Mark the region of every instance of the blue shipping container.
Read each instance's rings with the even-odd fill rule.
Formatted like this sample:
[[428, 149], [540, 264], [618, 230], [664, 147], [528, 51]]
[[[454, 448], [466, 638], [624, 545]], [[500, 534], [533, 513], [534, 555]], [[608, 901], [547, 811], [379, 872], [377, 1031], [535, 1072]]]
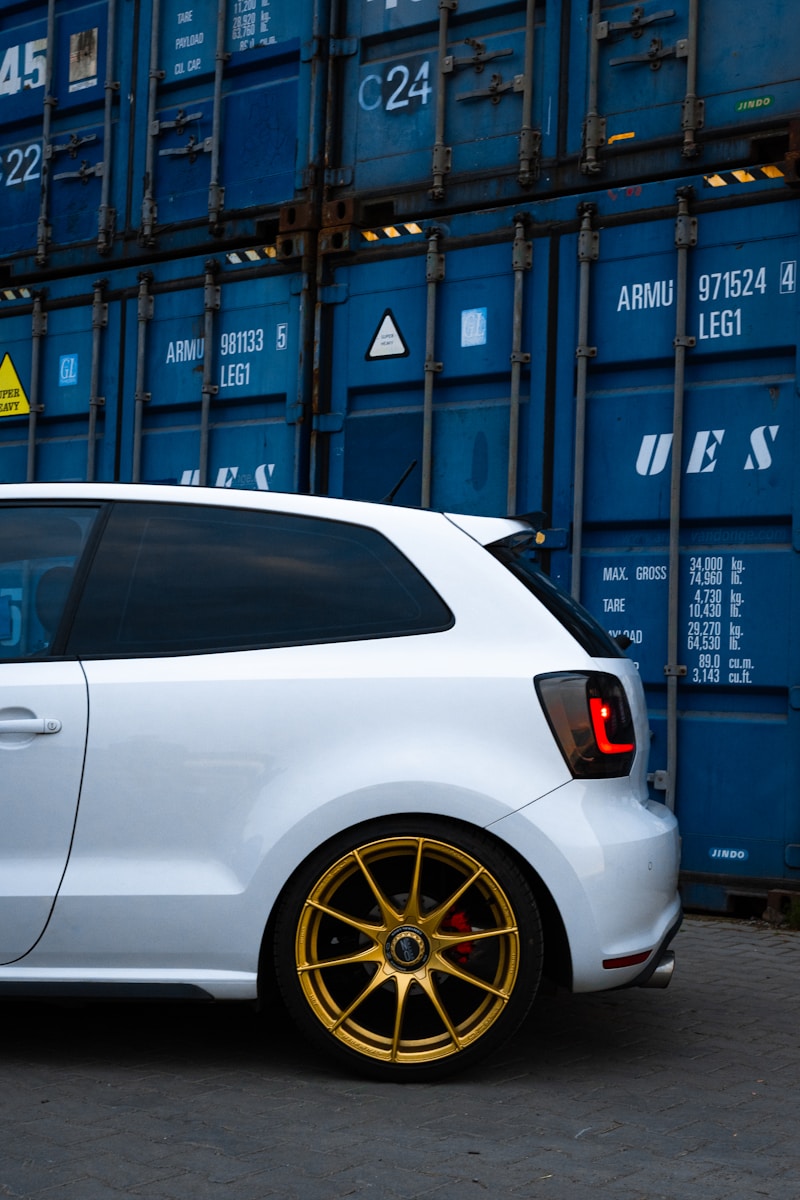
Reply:
[[[42, 292], [25, 283], [0, 288], [0, 479], [101, 477], [316, 491], [376, 500], [394, 491], [399, 502], [477, 513], [545, 511], [541, 542], [547, 568], [630, 643], [648, 692], [653, 730], [653, 788], [677, 808], [684, 834], [684, 884], [687, 901], [720, 909], [772, 888], [800, 885], [800, 654], [792, 617], [798, 605], [797, 286], [798, 204], [784, 174], [750, 169], [600, 190], [537, 202], [367, 228], [322, 229], [318, 276], [257, 242], [227, 252], [111, 269], [103, 281], [55, 275]], [[299, 233], [297, 249], [313, 259], [313, 238]]]
[[461, 0], [456, 4], [425, 0], [355, 0], [338, 6], [333, 31], [325, 179], [329, 203], [326, 225], [359, 210], [380, 220], [549, 196], [686, 174], [687, 170], [719, 170], [747, 163], [796, 160], [800, 89], [794, 41], [787, 33], [793, 19], [786, 0], [675, 0], [673, 5], [561, 0]]
[[209, 253], [237, 241], [270, 240], [277, 229], [293, 231], [444, 213], [681, 176], [691, 169], [723, 172], [751, 163], [768, 170], [785, 162], [795, 175], [800, 138], [800, 91], [787, 0], [675, 0], [674, 7], [566, 0], [361, 0], [331, 4], [319, 0], [101, 0], [0, 0], [0, 170], [4, 218], [0, 225], [0, 275], [7, 282], [137, 260], [143, 263], [151, 253]]
[[4, 480], [120, 479], [298, 491], [305, 480], [303, 396], [308, 390], [301, 339], [311, 315], [304, 278], [266, 258], [259, 264], [198, 259], [165, 263], [143, 273], [124, 267], [85, 291], [70, 278], [51, 285], [45, 303], [26, 289], [7, 289], [0, 307], [0, 397], [0, 451], [0, 477]]
[[325, 82], [319, 47], [328, 15], [324, 0], [230, 0], [198, 0], [189, 6], [181, 0], [54, 0], [17, 4], [0, 4], [0, 165], [4, 218], [0, 225], [0, 253], [6, 277], [96, 264], [106, 256], [131, 258], [154, 249], [167, 234], [171, 254], [181, 247], [213, 247], [216, 238], [255, 233], [256, 221], [271, 213], [276, 221], [280, 205], [307, 201], [321, 144]]
[[378, 500], [400, 484], [397, 501], [483, 514], [542, 510], [550, 515], [541, 543], [553, 574], [585, 602], [614, 634], [627, 637], [648, 691], [653, 731], [653, 787], [678, 809], [684, 838], [684, 879], [687, 901], [719, 908], [800, 880], [800, 643], [793, 618], [800, 599], [800, 514], [797, 503], [797, 268], [800, 215], [796, 197], [782, 179], [759, 179], [752, 173], [719, 187], [717, 179], [699, 177], [556, 200], [528, 207], [457, 215], [432, 227], [411, 223], [352, 233], [347, 253], [326, 253], [326, 284], [320, 296], [320, 390], [313, 449], [316, 488], [335, 494]]

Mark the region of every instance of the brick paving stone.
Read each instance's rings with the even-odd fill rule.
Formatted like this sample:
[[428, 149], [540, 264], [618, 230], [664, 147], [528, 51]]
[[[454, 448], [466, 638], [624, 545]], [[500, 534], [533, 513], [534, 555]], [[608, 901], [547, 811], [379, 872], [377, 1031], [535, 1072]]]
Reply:
[[753, 923], [692, 917], [675, 940], [679, 966], [666, 992], [633, 990], [594, 996], [545, 995], [538, 1000], [527, 1023], [510, 1044], [474, 1072], [434, 1085], [383, 1085], [347, 1076], [295, 1040], [294, 1032], [277, 1009], [265, 1017], [235, 1006], [3, 1004], [6, 1028], [14, 1032], [0, 1049], [0, 1196], [18, 1200], [115, 1200], [136, 1195], [151, 1200], [337, 1200], [353, 1196], [378, 1200], [575, 1200], [589, 1190], [606, 1200], [799, 1200], [798, 1114], [800, 934]]

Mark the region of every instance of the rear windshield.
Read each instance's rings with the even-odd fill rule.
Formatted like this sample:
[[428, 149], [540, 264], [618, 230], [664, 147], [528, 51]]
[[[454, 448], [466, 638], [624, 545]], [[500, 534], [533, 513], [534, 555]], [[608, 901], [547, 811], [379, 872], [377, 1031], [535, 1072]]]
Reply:
[[537, 559], [535, 533], [515, 533], [509, 537], [489, 545], [485, 548], [518, 578], [591, 656], [601, 658], [624, 657], [623, 651], [590, 613], [543, 573]]

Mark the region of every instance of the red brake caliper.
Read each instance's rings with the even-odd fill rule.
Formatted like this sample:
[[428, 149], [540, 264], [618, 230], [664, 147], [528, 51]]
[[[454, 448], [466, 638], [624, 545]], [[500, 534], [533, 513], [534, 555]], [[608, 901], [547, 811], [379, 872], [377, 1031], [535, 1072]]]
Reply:
[[[470, 933], [473, 929], [464, 910], [451, 910], [446, 916], [442, 925], [443, 931]], [[475, 945], [471, 941], [456, 944], [452, 951], [458, 965], [462, 966], [466, 965]]]

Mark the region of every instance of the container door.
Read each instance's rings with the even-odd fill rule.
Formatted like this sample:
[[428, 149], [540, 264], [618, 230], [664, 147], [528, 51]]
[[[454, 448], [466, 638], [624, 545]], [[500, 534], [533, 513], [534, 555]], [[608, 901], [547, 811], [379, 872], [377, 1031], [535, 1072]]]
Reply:
[[676, 0], [672, 3], [620, 4], [613, 0], [593, 0], [589, 4], [573, 5], [568, 98], [568, 154], [579, 155], [586, 174], [606, 173], [612, 178], [629, 180], [655, 177], [661, 171], [684, 172], [702, 152], [704, 163], [735, 166], [772, 161], [758, 153], [781, 157], [789, 150], [788, 123], [797, 113], [797, 70], [792, 39], [786, 35], [788, 13], [784, 0], [765, 0], [757, 5], [748, 0]]
[[35, 252], [43, 160], [42, 137], [42, 119], [47, 71], [47, 28], [44, 5], [37, 12], [27, 12], [24, 21], [12, 22], [4, 17], [0, 31], [0, 122], [1, 135], [0, 162], [4, 202], [4, 219], [0, 228], [0, 257], [6, 259], [23, 248]]
[[15, 297], [0, 310], [0, 390], [7, 399], [0, 399], [0, 480], [5, 482], [114, 479], [117, 347], [120, 339], [119, 306], [108, 302], [105, 283], [98, 282], [85, 293], [76, 292], [76, 283], [69, 277], [52, 283], [47, 301], [24, 288], [8, 289]]
[[173, 230], [182, 223], [202, 223], [218, 234], [227, 213], [290, 202], [308, 185], [310, 115], [317, 96], [318, 80], [309, 73], [312, 55], [301, 64], [301, 46], [311, 45], [315, 33], [313, 4], [306, 0], [290, 5], [276, 5], [268, 0], [249, 0], [225, 6], [206, 0], [188, 6], [181, 0], [167, 0], [154, 10], [150, 70], [151, 83], [147, 123], [141, 122], [137, 152], [144, 166], [140, 239], [145, 246], [154, 245], [165, 226]]
[[125, 194], [123, 174], [127, 159], [120, 134], [120, 108], [131, 111], [132, 66], [136, 59], [131, 27], [124, 27], [125, 54], [115, 54], [115, 29], [123, 24], [130, 8], [116, 0], [98, 0], [92, 3], [27, 4], [22, 22], [0, 17], [0, 126], [4, 131], [0, 153], [5, 216], [0, 233], [0, 257], [20, 259], [27, 269], [72, 265], [86, 256], [106, 255], [112, 248], [116, 224], [124, 220], [124, 213], [117, 211], [114, 188]]
[[237, 278], [236, 269], [176, 280], [180, 264], [163, 267], [158, 278], [142, 278], [137, 296], [128, 300], [127, 368], [122, 440], [122, 479], [267, 490], [299, 491], [305, 478], [304, 436], [299, 378], [304, 299], [303, 276], [274, 275], [268, 262], [263, 275], [244, 268], [244, 275]]
[[[730, 207], [691, 216], [691, 205], [703, 184], [676, 202], [673, 217], [625, 223], [609, 197], [597, 216], [599, 242], [590, 268], [589, 345], [580, 596], [613, 633], [628, 637], [648, 691], [654, 738], [651, 757], [656, 789], [673, 785], [683, 836], [683, 863], [690, 901], [718, 905], [725, 892], [746, 891], [749, 880], [778, 880], [797, 872], [800, 660], [795, 618], [800, 592], [797, 544], [797, 209], [782, 184], [753, 186], [763, 204], [742, 206], [732, 192]], [[562, 340], [561, 393], [565, 401], [574, 390], [567, 335]], [[670, 761], [670, 692], [677, 689], [677, 753]], [[677, 558], [677, 599], [670, 603], [671, 546]], [[574, 567], [562, 560], [556, 567], [566, 587], [575, 579]], [[562, 518], [569, 522], [567, 490], [559, 492]], [[557, 444], [568, 447], [571, 440], [564, 425]], [[645, 200], [666, 189], [643, 189]], [[561, 417], [574, 406], [559, 405]]]
[[21, 957], [35, 944], [46, 924], [67, 863], [73, 832], [84, 761], [88, 715], [86, 681], [79, 663], [46, 659], [57, 634], [81, 545], [93, 517], [90, 510], [14, 504], [0, 506], [0, 802], [4, 832], [0, 854], [0, 961], [6, 963]]
[[354, 0], [342, 8], [339, 29], [334, 29], [328, 183], [334, 195], [393, 196], [397, 212], [422, 212], [431, 200], [485, 205], [489, 200], [535, 187], [542, 157], [555, 154], [559, 24], [551, 7], [525, 0], [512, 4], [471, 0], [437, 5], [434, 0], [379, 0], [368, 4]]
[[397, 502], [479, 514], [496, 514], [541, 504], [544, 413], [541, 405], [530, 411], [531, 373], [540, 388], [544, 372], [544, 356], [532, 356], [525, 323], [544, 302], [543, 283], [547, 277], [547, 244], [538, 242], [535, 252], [523, 225], [510, 219], [498, 232], [495, 214], [462, 222], [466, 242], [451, 250], [449, 238], [439, 230], [426, 237], [418, 225], [377, 232], [356, 261], [332, 267], [334, 281], [322, 294], [323, 378], [331, 385], [317, 420], [316, 489], [351, 498], [379, 500], [394, 491]]

